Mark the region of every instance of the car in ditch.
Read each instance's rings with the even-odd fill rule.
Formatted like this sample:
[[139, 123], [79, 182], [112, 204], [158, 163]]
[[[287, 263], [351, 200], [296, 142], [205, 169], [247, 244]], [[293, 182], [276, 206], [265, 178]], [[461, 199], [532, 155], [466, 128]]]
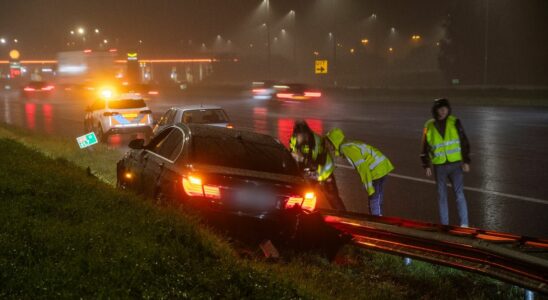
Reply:
[[117, 184], [119, 188], [133, 190], [157, 201], [173, 201], [202, 210], [257, 220], [283, 220], [287, 214], [312, 214], [316, 209], [316, 195], [312, 185], [305, 180], [287, 149], [278, 141], [271, 136], [240, 130], [196, 124], [178, 124], [168, 127], [155, 135], [147, 145], [142, 138], [130, 141], [129, 150], [117, 165]]

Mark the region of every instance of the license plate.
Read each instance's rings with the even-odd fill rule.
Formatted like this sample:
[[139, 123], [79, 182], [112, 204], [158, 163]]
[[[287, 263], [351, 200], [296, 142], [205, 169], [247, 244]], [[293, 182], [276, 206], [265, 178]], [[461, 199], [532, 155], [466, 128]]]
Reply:
[[275, 206], [276, 202], [276, 197], [267, 191], [253, 190], [239, 190], [235, 195], [235, 201], [236, 206], [240, 208], [257, 209], [269, 209]]

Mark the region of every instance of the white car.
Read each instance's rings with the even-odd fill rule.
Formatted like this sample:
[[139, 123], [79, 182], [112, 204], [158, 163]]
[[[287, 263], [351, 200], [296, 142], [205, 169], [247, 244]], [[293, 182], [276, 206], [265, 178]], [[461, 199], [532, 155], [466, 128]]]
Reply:
[[86, 114], [84, 124], [87, 132], [94, 131], [100, 141], [108, 141], [108, 135], [122, 133], [143, 133], [149, 137], [152, 133], [153, 121], [152, 112], [145, 102], [139, 94], [120, 94], [122, 95], [109, 99], [99, 98], [90, 106], [86, 110]]
[[164, 114], [156, 125], [153, 130], [154, 134], [169, 126], [180, 123], [189, 124], [201, 124], [221, 127], [232, 128], [229, 117], [226, 113], [220, 106], [212, 105], [191, 105], [193, 106], [177, 107], [173, 107]]

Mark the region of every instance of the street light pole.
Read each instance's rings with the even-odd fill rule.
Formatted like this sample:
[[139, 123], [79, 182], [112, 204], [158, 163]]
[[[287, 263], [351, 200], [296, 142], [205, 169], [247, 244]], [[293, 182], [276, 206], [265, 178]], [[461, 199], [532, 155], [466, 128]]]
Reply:
[[269, 0], [265, 0], [266, 4], [266, 11], [267, 17], [266, 15], [267, 43], [267, 75], [268, 79], [271, 79], [271, 54], [270, 27], [270, 7]]
[[489, 29], [489, 0], [485, 0], [485, 13], [484, 40], [484, 56], [483, 77], [483, 84], [486, 85], [487, 83], [487, 79], [488, 59], [488, 41], [489, 35], [488, 37]]

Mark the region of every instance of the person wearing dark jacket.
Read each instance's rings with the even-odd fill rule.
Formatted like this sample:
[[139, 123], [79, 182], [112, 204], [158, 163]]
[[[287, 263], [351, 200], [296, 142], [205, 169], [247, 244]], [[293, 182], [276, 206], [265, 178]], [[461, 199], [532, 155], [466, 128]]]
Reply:
[[460, 120], [451, 114], [451, 107], [448, 99], [435, 99], [432, 109], [433, 119], [428, 120], [425, 124], [422, 137], [421, 158], [423, 167], [428, 177], [434, 174], [437, 186], [440, 221], [443, 225], [449, 225], [449, 217], [447, 195], [447, 179], [451, 182], [456, 198], [459, 219], [461, 227], [468, 227], [468, 212], [466, 199], [464, 193], [463, 172], [469, 172], [470, 168], [470, 145]]

